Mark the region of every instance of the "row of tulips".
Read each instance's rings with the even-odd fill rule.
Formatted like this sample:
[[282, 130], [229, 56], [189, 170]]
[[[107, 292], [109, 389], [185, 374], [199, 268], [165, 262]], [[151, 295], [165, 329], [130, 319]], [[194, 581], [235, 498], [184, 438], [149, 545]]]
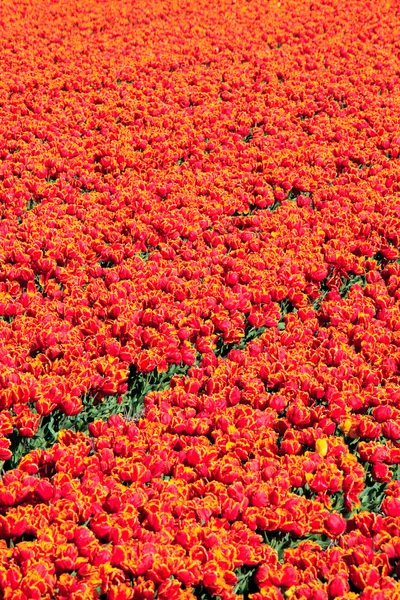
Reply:
[[[375, 260], [392, 261], [398, 258], [399, 133], [396, 107], [397, 61], [391, 50], [394, 41], [391, 8], [386, 6], [379, 24], [371, 28], [369, 12], [352, 1], [350, 12], [358, 22], [357, 32], [351, 31], [351, 20], [327, 2], [316, 15], [311, 2], [265, 3], [263, 18], [258, 18], [261, 6], [239, 2], [234, 9], [235, 41], [219, 13], [204, 5], [193, 7], [217, 35], [209, 37], [197, 25], [177, 44], [176, 22], [187, 23], [189, 12], [169, 13], [169, 3], [148, 6], [154, 25], [127, 2], [121, 12], [87, 1], [78, 7], [73, 2], [51, 10], [51, 20], [43, 3], [28, 3], [16, 11], [7, 3], [4, 17], [6, 42], [0, 52], [9, 76], [1, 83], [1, 115], [5, 123], [1, 142], [0, 199], [2, 218], [0, 225], [0, 405], [3, 411], [1, 459], [10, 459], [10, 429], [22, 436], [34, 436], [43, 417], [56, 410], [71, 416], [80, 412], [85, 395], [99, 400], [108, 395], [125, 394], [130, 364], [140, 372], [166, 371], [171, 364], [194, 364], [197, 353], [209, 353], [218, 343], [238, 343], [249, 326], [275, 327], [279, 320], [279, 302], [288, 298], [296, 308], [308, 309], [322, 296], [321, 281], [338, 288], [344, 278], [379, 270]], [[42, 34], [28, 26], [39, 19]], [[361, 52], [365, 58], [361, 69], [357, 58]], [[125, 52], [114, 52], [119, 43]]]
[[[400, 485], [394, 481], [387, 486], [379, 515], [362, 509], [346, 520], [339, 512], [329, 509], [324, 492], [310, 498], [296, 492], [314, 472], [329, 473], [336, 481], [333, 491], [350, 480], [363, 488], [359, 466], [340, 438], [317, 439], [316, 448], [296, 457], [278, 450], [276, 437], [263, 410], [239, 406], [209, 412], [214, 443], [205, 435], [178, 435], [163, 418], [131, 423], [118, 416], [89, 425], [91, 435], [62, 431], [54, 448], [32, 452], [23, 459], [18, 468], [5, 474], [0, 489], [0, 505], [4, 513], [0, 520], [0, 588], [5, 599], [84, 598], [196, 598], [202, 589], [209, 595], [231, 600], [243, 597], [237, 592], [246, 577], [252, 582], [251, 600], [290, 598], [320, 600], [357, 597], [370, 600], [395, 598], [400, 591], [398, 577], [400, 510]], [[290, 535], [297, 543], [281, 552], [264, 541]], [[329, 541], [323, 549], [313, 538]]]

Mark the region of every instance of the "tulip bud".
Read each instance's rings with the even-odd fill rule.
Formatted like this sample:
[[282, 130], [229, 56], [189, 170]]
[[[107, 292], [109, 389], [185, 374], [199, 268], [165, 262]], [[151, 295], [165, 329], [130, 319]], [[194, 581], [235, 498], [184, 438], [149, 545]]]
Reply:
[[338, 575], [336, 575], [333, 580], [329, 583], [328, 588], [329, 598], [332, 599], [343, 596], [347, 593], [349, 589], [349, 585], [346, 580]]
[[328, 451], [328, 445], [326, 440], [322, 438], [320, 438], [316, 440], [315, 448], [316, 446], [316, 451], [321, 457], [325, 457]]
[[337, 537], [341, 535], [345, 532], [346, 528], [346, 521], [341, 515], [337, 514], [330, 514], [325, 521], [325, 525], [328, 535], [332, 537]]

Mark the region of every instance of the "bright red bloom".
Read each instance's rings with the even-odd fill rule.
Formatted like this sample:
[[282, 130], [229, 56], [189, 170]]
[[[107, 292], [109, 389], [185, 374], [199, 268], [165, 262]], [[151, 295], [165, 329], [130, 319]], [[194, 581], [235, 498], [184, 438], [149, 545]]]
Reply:
[[326, 529], [329, 535], [333, 537], [337, 537], [342, 535], [346, 529], [346, 522], [344, 518], [340, 515], [336, 514], [331, 514], [326, 518], [325, 523]]

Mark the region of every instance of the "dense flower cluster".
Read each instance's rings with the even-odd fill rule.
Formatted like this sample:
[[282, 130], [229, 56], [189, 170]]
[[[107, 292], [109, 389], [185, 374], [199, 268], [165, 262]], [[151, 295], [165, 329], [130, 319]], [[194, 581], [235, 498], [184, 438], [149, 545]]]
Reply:
[[[209, 353], [219, 339], [226, 343], [239, 341], [247, 324], [274, 327], [279, 319], [278, 302], [288, 297], [296, 307], [307, 308], [321, 293], [321, 280], [338, 287], [343, 277], [369, 272], [374, 287], [377, 256], [388, 262], [397, 259], [399, 215], [396, 195], [400, 187], [398, 115], [395, 90], [399, 80], [390, 2], [374, 27], [369, 20], [370, 11], [353, 2], [351, 9], [360, 26], [352, 32], [350, 19], [334, 4], [322, 4], [317, 12], [309, 2], [238, 3], [210, 11], [207, 5], [174, 11], [168, 2], [141, 7], [109, 2], [99, 5], [90, 1], [52, 6], [49, 20], [46, 2], [21, 5], [18, 19], [14, 7], [5, 3], [3, 61], [9, 71], [0, 88], [2, 129], [0, 180], [1, 221], [0, 225], [1, 407], [4, 413], [1, 431], [5, 437], [13, 426], [24, 436], [34, 435], [41, 417], [56, 409], [71, 415], [80, 411], [85, 393], [99, 398], [126, 392], [129, 364], [141, 371], [164, 370], [172, 363], [194, 364], [196, 352]], [[191, 24], [192, 9], [204, 18], [205, 27]], [[396, 268], [389, 276], [392, 297], [396, 295]], [[7, 442], [4, 438], [2, 456], [8, 457]], [[37, 34], [35, 19], [39, 19], [41, 34]], [[176, 23], [186, 31], [183, 40]]]
[[400, 598], [400, 266], [400, 14], [397, 2], [283, 0], [187, 0], [18, 2], [4, 0], [0, 17], [2, 76], [0, 91], [0, 462], [11, 459], [16, 439], [32, 438], [53, 415], [80, 416], [85, 401], [95, 405], [112, 396], [125, 403], [135, 376], [167, 373], [172, 365], [186, 366], [187, 376], [173, 376], [167, 389], [147, 394], [144, 416], [137, 424], [119, 416], [86, 424], [89, 434], [61, 431], [56, 445], [29, 453], [0, 481], [0, 597], [6, 600], [51, 599], [235, 598], [317, 600], [380, 600]]
[[[230, 600], [241, 598], [234, 590], [239, 581], [238, 569], [252, 566], [258, 591], [250, 595], [253, 600], [290, 598], [320, 600], [343, 597], [353, 586], [363, 599], [395, 598], [400, 592], [398, 573], [400, 514], [400, 485], [395, 481], [388, 486], [380, 515], [362, 510], [346, 521], [339, 512], [328, 510], [325, 494], [315, 482], [329, 475], [329, 492], [359, 481], [358, 463], [337, 437], [316, 445], [316, 451], [308, 451], [302, 457], [277, 451], [276, 436], [269, 427], [270, 415], [258, 409], [237, 405], [222, 412], [209, 410], [208, 417], [214, 443], [204, 434], [178, 435], [165, 417], [138, 424], [126, 422], [119, 416], [110, 417], [109, 422], [97, 421], [89, 426], [92, 438], [63, 430], [58, 444], [48, 451], [38, 450], [27, 455], [16, 469], [7, 473], [0, 486], [0, 507], [6, 511], [0, 519], [1, 552], [0, 585], [4, 598], [97, 598], [104, 594], [110, 599], [131, 598], [196, 598], [195, 590], [202, 586], [208, 593]], [[313, 541], [299, 541], [297, 547], [285, 550], [282, 561], [276, 551], [263, 541], [264, 532], [293, 535], [297, 538], [314, 533], [322, 534], [332, 541], [326, 551]], [[301, 496], [293, 491], [306, 482], [319, 492], [314, 499]], [[11, 539], [15, 542], [10, 548], [6, 541]]]

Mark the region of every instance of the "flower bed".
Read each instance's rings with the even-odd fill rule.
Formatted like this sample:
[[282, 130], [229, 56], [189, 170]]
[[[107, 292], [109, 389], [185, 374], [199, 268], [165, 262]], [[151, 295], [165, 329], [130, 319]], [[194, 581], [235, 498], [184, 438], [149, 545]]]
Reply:
[[400, 109], [399, 8], [396, 3], [274, 0], [223, 0], [219, 3], [154, 1], [4, 2], [0, 21], [3, 41], [0, 54], [6, 76], [0, 79], [0, 452], [3, 474], [0, 484], [0, 597], [6, 599], [220, 599], [382, 600], [400, 597], [400, 378], [400, 254]]

